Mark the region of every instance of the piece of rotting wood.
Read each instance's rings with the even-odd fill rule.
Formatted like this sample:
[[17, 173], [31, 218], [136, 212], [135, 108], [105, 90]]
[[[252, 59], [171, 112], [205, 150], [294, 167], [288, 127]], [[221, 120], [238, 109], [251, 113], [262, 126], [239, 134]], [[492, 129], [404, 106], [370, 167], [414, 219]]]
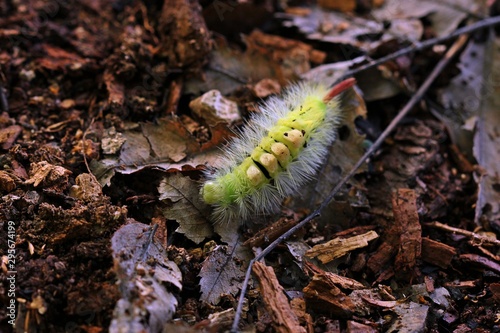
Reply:
[[267, 310], [272, 317], [274, 330], [279, 333], [306, 333], [306, 329], [300, 325], [299, 321], [292, 309], [284, 292], [283, 288], [279, 283], [273, 269], [259, 262], [256, 262], [253, 267], [253, 272], [259, 284], [261, 291], [261, 296]]
[[347, 238], [341, 238], [339, 237], [325, 243], [317, 245], [307, 251], [305, 254], [308, 258], [312, 258], [316, 257], [324, 264], [343, 256], [348, 253], [356, 249], [361, 248], [368, 246], [368, 242], [375, 239], [380, 236], [374, 231], [369, 231], [369, 232], [351, 237]]

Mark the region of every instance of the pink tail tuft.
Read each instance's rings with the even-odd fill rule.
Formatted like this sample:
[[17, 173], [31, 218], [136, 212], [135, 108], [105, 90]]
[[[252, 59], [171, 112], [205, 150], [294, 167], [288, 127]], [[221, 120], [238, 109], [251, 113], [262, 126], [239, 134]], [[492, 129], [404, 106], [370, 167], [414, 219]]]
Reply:
[[349, 78], [334, 86], [324, 98], [323, 100], [324, 102], [328, 102], [341, 93], [352, 87], [356, 84], [356, 80], [353, 78]]

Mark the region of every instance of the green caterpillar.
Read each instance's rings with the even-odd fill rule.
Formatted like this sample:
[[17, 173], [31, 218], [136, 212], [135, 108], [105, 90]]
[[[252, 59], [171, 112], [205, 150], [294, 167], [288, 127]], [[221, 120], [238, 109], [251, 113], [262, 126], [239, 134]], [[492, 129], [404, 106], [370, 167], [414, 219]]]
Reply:
[[341, 115], [338, 95], [355, 84], [355, 79], [346, 79], [329, 90], [318, 84], [300, 84], [292, 86], [283, 94], [282, 98], [274, 97], [260, 107], [261, 113], [253, 118], [227, 147], [227, 152], [214, 172], [209, 169], [206, 173], [207, 180], [200, 191], [205, 202], [214, 206], [213, 217], [214, 222], [246, 221], [255, 214], [268, 214], [276, 211], [284, 198], [300, 192], [300, 186], [313, 177], [325, 159], [329, 147], [335, 139], [336, 131]]

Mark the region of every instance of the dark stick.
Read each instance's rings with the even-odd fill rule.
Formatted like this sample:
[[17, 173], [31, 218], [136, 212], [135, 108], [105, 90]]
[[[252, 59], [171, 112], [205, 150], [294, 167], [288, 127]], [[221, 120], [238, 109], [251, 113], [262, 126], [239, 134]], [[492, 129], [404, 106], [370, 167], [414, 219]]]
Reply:
[[[355, 173], [360, 166], [380, 147], [383, 142], [408, 113], [422, 98], [433, 82], [453, 57], [467, 41], [467, 36], [461, 36], [449, 49], [422, 85], [399, 113], [391, 122], [381, 135], [345, 176], [340, 181], [330, 193], [320, 206], [312, 213], [303, 220], [275, 240], [250, 262], [245, 277], [240, 294], [238, 305], [231, 330], [232, 333], [238, 332], [238, 327], [242, 309], [244, 297], [252, 271], [252, 267], [255, 262], [261, 260], [277, 246], [292, 235], [310, 221], [321, 214], [321, 212], [330, 202], [339, 191]], [[496, 24], [500, 23], [500, 17], [496, 17], [495, 21], [488, 19], [483, 21], [488, 21], [490, 26]], [[489, 25], [483, 25], [475, 24], [477, 30]], [[469, 29], [468, 32], [473, 31]]]
[[496, 25], [500, 24], [500, 16], [497, 16], [488, 18], [459, 29], [449, 35], [428, 40], [402, 49], [354, 69], [348, 71], [338, 80], [341, 81], [348, 77], [350, 77], [358, 73], [377, 66], [390, 60], [395, 59], [404, 55], [422, 50], [432, 46], [465, 34]]

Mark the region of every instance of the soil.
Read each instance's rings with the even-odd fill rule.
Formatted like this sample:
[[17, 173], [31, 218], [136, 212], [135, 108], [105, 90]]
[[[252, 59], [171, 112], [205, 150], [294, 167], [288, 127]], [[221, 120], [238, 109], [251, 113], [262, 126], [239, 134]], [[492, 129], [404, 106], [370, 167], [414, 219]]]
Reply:
[[[284, 31], [272, 16], [279, 9], [270, 1], [250, 1], [237, 6], [233, 3], [189, 0], [145, 1], [0, 0], [0, 193], [1, 250], [2, 254], [0, 332], [108, 332], [117, 302], [122, 296], [110, 239], [121, 226], [137, 221], [159, 226], [155, 237], [182, 272], [182, 289], [173, 292], [179, 304], [171, 322], [163, 331], [224, 331], [229, 325], [210, 316], [235, 307], [239, 296], [225, 293], [216, 305], [201, 301], [199, 273], [215, 243], [222, 243], [217, 235], [198, 243], [175, 231], [181, 224], [164, 216], [165, 202], [159, 199], [158, 186], [165, 175], [175, 173], [200, 181], [204, 165], [185, 160], [220, 144], [239, 124], [208, 126], [189, 109], [189, 101], [199, 97], [186, 91], [189, 80], [206, 78], [206, 69], [212, 62], [211, 52], [217, 48], [234, 50], [236, 59], [245, 47], [240, 36], [260, 27], [267, 35], [255, 32], [246, 47], [258, 39], [252, 50], [262, 58], [252, 60], [275, 75], [265, 85], [245, 82], [230, 96], [242, 106], [244, 118], [255, 111], [251, 105], [294, 77], [277, 65], [289, 56], [291, 48], [307, 56], [307, 67], [341, 59], [333, 46], [308, 42], [292, 31]], [[252, 327], [259, 332], [285, 331], [324, 332], [383, 332], [399, 321], [401, 333], [412, 327], [429, 332], [500, 332], [499, 228], [486, 219], [474, 221], [478, 187], [473, 176], [482, 170], [452, 143], [445, 125], [420, 105], [395, 131], [362, 172], [355, 175], [352, 192], [363, 193], [365, 204], [350, 205], [342, 225], [313, 221], [291, 240], [312, 247], [322, 244], [335, 250], [339, 245], [324, 243], [336, 239], [345, 251], [335, 258], [330, 270], [319, 262], [296, 266], [292, 252], [282, 244], [254, 269], [254, 278], [262, 287], [253, 286], [247, 296], [248, 303], [240, 327]], [[114, 154], [104, 150], [103, 138], [114, 138], [109, 131], [125, 132], [142, 124], [156, 125], [166, 123], [169, 132], [188, 139], [185, 150], [176, 151], [167, 169], [145, 159], [143, 165], [134, 160], [135, 171], [115, 173], [103, 187], [91, 164]], [[403, 94], [369, 103], [364, 135], [373, 141], [409, 98]], [[263, 247], [315, 207], [303, 207], [303, 211], [283, 211], [279, 229], [264, 232], [255, 240], [256, 229], [242, 227], [241, 236], [248, 249]], [[404, 71], [393, 62], [385, 69], [410, 78], [418, 87], [441, 55], [431, 50], [417, 53]], [[428, 93], [447, 84], [458, 69], [453, 63]], [[16, 298], [16, 329], [9, 322], [12, 287]], [[352, 291], [360, 289], [386, 295], [385, 299], [368, 294], [355, 297]], [[378, 56], [395, 51], [399, 45], [386, 45]], [[413, 311], [416, 323], [409, 324], [403, 311]], [[403, 308], [417, 305], [428, 309], [418, 318], [419, 311]], [[292, 310], [280, 316], [276, 309], [284, 304]], [[227, 20], [217, 21], [219, 13], [227, 14]], [[305, 253], [321, 261], [317, 253]], [[170, 138], [162, 143], [173, 146]]]

